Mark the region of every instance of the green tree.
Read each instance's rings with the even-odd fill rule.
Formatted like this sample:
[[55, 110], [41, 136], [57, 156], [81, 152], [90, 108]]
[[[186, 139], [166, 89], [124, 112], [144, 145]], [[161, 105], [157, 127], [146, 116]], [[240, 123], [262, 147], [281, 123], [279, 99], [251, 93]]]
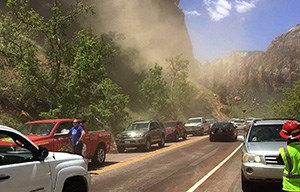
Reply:
[[273, 112], [274, 116], [278, 117], [282, 117], [299, 119], [300, 117], [300, 81], [297, 81], [292, 88], [283, 88], [281, 89], [281, 93], [282, 95], [280, 99], [274, 99], [270, 101], [271, 108]]
[[170, 118], [182, 118], [188, 114], [189, 114], [191, 108], [194, 104], [193, 105], [196, 95], [196, 91], [195, 87], [191, 85], [191, 84], [188, 80], [188, 73], [189, 61], [185, 59], [180, 55], [167, 59], [168, 68], [167, 69], [167, 77], [170, 92], [169, 93], [169, 98], [168, 103], [170, 107], [169, 108], [168, 115], [169, 113]]
[[80, 117], [88, 119], [93, 123], [100, 125], [115, 125], [119, 121], [113, 118], [126, 119], [125, 107], [128, 102], [128, 97], [122, 94], [120, 88], [109, 79], [105, 67], [118, 52], [111, 36], [103, 34], [99, 37], [95, 36], [92, 32], [86, 30], [78, 31], [70, 30], [70, 27], [76, 18], [88, 12], [92, 12], [91, 7], [85, 6], [81, 1], [77, 1], [70, 10], [66, 10], [56, 1], [50, 5], [51, 16], [47, 18], [44, 17], [30, 7], [29, 0], [7, 0], [7, 6], [9, 11], [1, 14], [0, 19], [0, 55], [4, 58], [6, 62], [1, 62], [1, 70], [6, 73], [10, 81], [0, 82], [5, 91], [0, 93], [0, 97], [5, 99], [12, 109], [23, 109], [36, 116], [44, 118]]
[[147, 74], [145, 78], [139, 86], [139, 91], [141, 95], [142, 101], [143, 104], [146, 109], [149, 109], [150, 114], [151, 118], [156, 118], [160, 119], [164, 118], [165, 111], [168, 98], [167, 91], [167, 84], [163, 77], [162, 76], [162, 72], [163, 68], [157, 64], [156, 63], [154, 67], [149, 69]]

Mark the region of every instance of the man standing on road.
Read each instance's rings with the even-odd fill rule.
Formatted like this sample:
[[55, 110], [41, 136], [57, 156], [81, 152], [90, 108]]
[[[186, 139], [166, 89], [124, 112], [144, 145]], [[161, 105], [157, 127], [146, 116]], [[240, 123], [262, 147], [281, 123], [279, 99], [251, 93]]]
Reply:
[[282, 183], [283, 187], [283, 191], [296, 192], [300, 192], [300, 140], [299, 142], [300, 135], [300, 129], [298, 124], [294, 121], [288, 121], [282, 126], [282, 130], [280, 132], [280, 136], [287, 140], [287, 145], [286, 147], [282, 147], [279, 149], [280, 153], [277, 159], [278, 163], [284, 165], [283, 179]]
[[73, 126], [70, 130], [69, 133], [73, 134], [72, 135], [72, 141], [73, 153], [77, 154], [82, 155], [83, 141], [83, 137], [85, 133], [84, 129], [80, 124], [78, 119], [75, 119], [73, 122]]

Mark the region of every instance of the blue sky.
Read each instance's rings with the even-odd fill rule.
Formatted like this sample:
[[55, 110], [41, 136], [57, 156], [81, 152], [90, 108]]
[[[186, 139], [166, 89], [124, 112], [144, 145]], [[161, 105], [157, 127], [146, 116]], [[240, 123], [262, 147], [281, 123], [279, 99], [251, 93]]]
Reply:
[[180, 0], [179, 6], [185, 14], [185, 21], [193, 46], [194, 55], [197, 60], [202, 61], [220, 58], [232, 51], [266, 51], [272, 40], [286, 32], [297, 24], [300, 24], [300, 0]]

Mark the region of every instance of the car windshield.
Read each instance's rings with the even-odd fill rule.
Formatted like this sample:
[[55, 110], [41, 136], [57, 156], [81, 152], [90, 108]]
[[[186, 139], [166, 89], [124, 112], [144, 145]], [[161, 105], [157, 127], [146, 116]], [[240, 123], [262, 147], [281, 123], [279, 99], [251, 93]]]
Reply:
[[279, 134], [280, 131], [282, 127], [282, 125], [261, 125], [257, 126], [253, 126], [250, 133], [249, 134], [249, 142], [264, 142], [281, 141], [285, 141]]
[[39, 135], [44, 136], [49, 135], [55, 124], [56, 123], [39, 123], [37, 124], [26, 124], [20, 127], [19, 130], [21, 132], [26, 135]]
[[236, 120], [233, 122], [238, 123], [244, 123], [246, 121], [242, 120]]
[[214, 123], [212, 126], [212, 128], [229, 128], [230, 127], [230, 123]]
[[190, 119], [186, 122], [189, 123], [201, 123], [202, 122], [201, 119]]
[[134, 123], [130, 125], [125, 129], [129, 131], [132, 130], [148, 130], [148, 127], [149, 123]]
[[176, 127], [177, 122], [165, 122], [163, 123], [165, 127]]

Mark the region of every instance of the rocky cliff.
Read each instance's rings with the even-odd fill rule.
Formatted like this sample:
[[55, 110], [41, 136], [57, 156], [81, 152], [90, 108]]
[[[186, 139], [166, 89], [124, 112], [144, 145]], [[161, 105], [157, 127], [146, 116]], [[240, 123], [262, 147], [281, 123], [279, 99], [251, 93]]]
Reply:
[[243, 51], [231, 53], [221, 59], [210, 62], [203, 63], [201, 67], [201, 71], [206, 71], [199, 79], [199, 81], [209, 88], [214, 89], [221, 85], [227, 88], [229, 98], [234, 99], [243, 99], [247, 101], [251, 95], [252, 98], [270, 96], [276, 94], [280, 88], [290, 86], [296, 81], [300, 80], [300, 25], [297, 25], [287, 32], [276, 38], [272, 42], [269, 46], [266, 52], [253, 52]]

